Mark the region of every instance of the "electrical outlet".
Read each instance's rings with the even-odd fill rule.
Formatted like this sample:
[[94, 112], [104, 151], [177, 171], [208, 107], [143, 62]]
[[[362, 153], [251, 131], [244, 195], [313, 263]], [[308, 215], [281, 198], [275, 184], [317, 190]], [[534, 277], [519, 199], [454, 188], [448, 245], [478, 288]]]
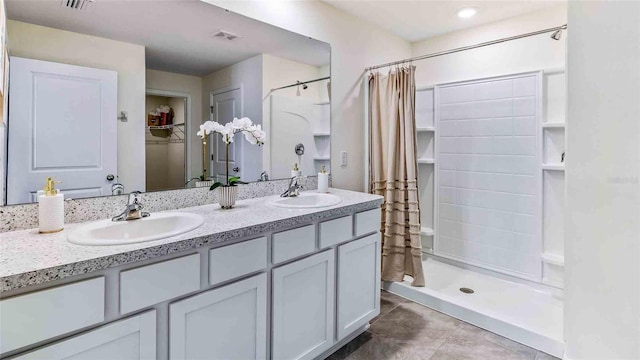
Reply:
[[347, 151], [341, 151], [340, 155], [341, 161], [341, 166], [346, 167], [348, 163], [348, 156]]

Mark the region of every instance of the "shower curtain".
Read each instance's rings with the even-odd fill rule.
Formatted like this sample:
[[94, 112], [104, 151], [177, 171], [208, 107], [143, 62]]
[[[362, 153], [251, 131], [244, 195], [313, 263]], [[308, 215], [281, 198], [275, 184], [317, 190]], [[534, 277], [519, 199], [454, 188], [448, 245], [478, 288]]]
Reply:
[[412, 286], [424, 286], [421, 256], [419, 197], [417, 187], [416, 137], [415, 120], [415, 66], [392, 69], [386, 77], [378, 73], [370, 74], [369, 81], [370, 161], [370, 192], [384, 197], [382, 217], [382, 281], [403, 281], [405, 274], [413, 277]]

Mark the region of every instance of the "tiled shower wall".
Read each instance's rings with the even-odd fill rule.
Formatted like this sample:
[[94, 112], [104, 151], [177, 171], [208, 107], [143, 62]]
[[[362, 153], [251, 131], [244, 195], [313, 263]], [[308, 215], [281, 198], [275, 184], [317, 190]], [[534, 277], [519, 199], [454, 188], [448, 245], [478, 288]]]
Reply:
[[540, 159], [537, 136], [540, 94], [538, 73], [436, 87], [436, 114], [438, 143], [436, 151], [438, 171], [437, 192], [437, 223], [435, 247], [436, 254], [537, 281], [541, 279], [540, 190], [539, 170]]

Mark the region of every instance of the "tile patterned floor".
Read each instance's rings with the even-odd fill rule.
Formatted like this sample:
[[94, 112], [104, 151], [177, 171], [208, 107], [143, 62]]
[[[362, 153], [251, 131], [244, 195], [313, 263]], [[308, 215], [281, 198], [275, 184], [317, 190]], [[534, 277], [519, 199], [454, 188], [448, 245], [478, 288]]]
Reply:
[[468, 359], [497, 360], [552, 360], [556, 358], [482, 329], [382, 290], [381, 297], [381, 314], [371, 322], [370, 329], [344, 346], [328, 358], [328, 360], [462, 360]]

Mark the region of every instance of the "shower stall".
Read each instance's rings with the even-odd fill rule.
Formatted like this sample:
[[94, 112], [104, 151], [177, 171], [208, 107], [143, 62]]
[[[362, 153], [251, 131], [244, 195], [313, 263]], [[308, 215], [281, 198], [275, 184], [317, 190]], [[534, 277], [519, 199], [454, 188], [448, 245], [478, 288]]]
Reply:
[[[425, 287], [412, 287], [409, 276], [402, 282], [384, 282], [384, 289], [555, 356], [562, 357], [564, 349], [562, 329], [563, 307], [563, 281], [565, 89], [564, 44], [560, 34], [567, 26], [561, 26], [415, 58], [417, 90], [415, 100], [418, 177], [421, 219], [421, 233]], [[544, 61], [520, 63], [517, 56], [491, 68], [486, 65], [456, 70], [455, 65], [461, 66], [473, 59], [488, 59], [498, 54], [505, 55], [528, 47], [530, 52], [550, 48], [556, 61], [554, 67], [540, 67]], [[456, 80], [421, 86], [438, 68]]]

